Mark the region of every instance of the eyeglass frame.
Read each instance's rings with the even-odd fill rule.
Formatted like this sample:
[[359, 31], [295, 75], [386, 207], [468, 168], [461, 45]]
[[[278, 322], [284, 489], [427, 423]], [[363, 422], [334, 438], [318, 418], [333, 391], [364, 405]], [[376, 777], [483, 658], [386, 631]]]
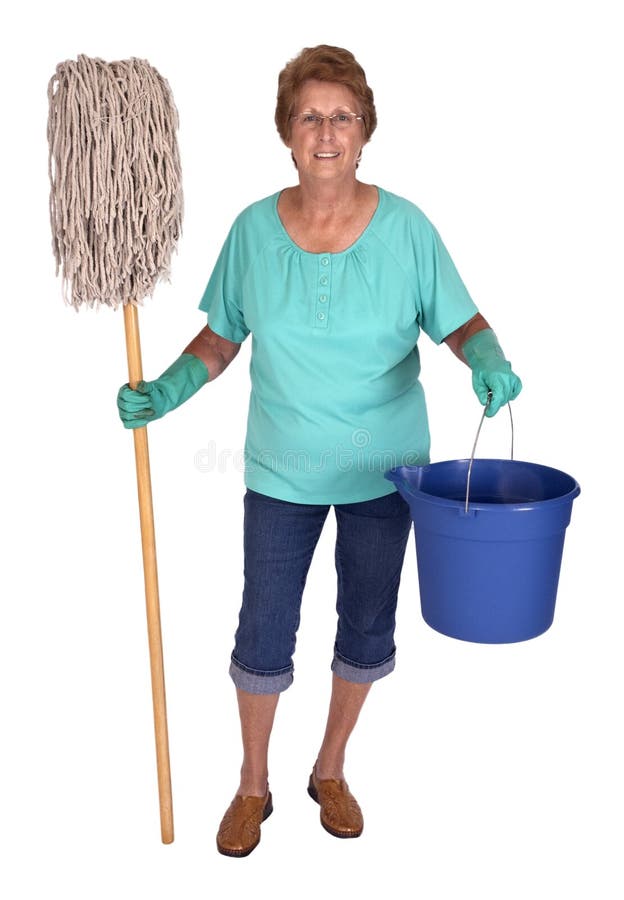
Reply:
[[291, 114], [290, 118], [296, 120], [301, 125], [305, 125], [301, 118], [312, 117], [316, 120], [313, 127], [316, 128], [321, 128], [324, 120], [327, 119], [333, 128], [340, 128], [340, 126], [335, 125], [333, 120], [339, 116], [349, 115], [350, 119], [348, 127], [353, 124], [354, 121], [364, 121], [364, 116], [349, 112], [343, 111], [329, 116], [313, 113]]

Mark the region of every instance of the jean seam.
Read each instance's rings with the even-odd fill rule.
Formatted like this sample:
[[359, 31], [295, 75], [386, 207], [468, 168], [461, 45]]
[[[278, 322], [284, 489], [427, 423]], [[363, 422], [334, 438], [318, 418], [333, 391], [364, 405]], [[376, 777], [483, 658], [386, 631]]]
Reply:
[[334, 656], [343, 663], [354, 668], [363, 669], [376, 669], [382, 667], [391, 661], [396, 655], [396, 647], [392, 653], [382, 660], [371, 664], [359, 663], [344, 656], [334, 647]]
[[258, 677], [279, 677], [285, 674], [291, 673], [294, 669], [294, 666], [291, 662], [288, 666], [274, 670], [262, 670], [254, 669], [244, 665], [232, 653], [231, 658], [231, 663], [243, 672]]

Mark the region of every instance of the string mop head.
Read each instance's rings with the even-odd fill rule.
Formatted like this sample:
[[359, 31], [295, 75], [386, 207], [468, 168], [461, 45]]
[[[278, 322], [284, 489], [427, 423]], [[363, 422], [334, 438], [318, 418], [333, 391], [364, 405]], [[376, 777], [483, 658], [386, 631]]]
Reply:
[[62, 268], [62, 291], [65, 302], [77, 309], [81, 306], [140, 304], [145, 296], [152, 295], [158, 279], [169, 280], [171, 256], [182, 230], [183, 202], [180, 160], [176, 137], [178, 115], [169, 84], [147, 61], [135, 58], [110, 63], [82, 55], [59, 64], [48, 85], [49, 113], [47, 130], [49, 146], [50, 214], [57, 276]]

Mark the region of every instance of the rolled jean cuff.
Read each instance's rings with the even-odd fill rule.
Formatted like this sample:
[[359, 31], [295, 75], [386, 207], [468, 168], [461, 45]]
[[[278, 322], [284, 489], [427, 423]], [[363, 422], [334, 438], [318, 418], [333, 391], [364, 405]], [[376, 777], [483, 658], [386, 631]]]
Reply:
[[273, 672], [261, 672], [247, 668], [232, 656], [229, 673], [236, 687], [246, 692], [254, 694], [270, 694], [282, 692], [287, 689], [293, 682], [293, 667]]
[[396, 651], [380, 663], [369, 665], [357, 663], [347, 659], [335, 651], [331, 668], [334, 673], [341, 678], [347, 681], [360, 684], [373, 682], [384, 677], [392, 672], [395, 667], [395, 663]]

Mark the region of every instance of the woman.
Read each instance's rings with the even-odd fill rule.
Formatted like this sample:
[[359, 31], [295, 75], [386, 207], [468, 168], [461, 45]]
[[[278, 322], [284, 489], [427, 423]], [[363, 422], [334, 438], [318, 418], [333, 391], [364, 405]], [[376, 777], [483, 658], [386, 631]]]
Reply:
[[374, 100], [363, 70], [349, 51], [324, 45], [303, 50], [280, 74], [276, 113], [277, 128], [294, 161], [299, 183], [244, 209], [231, 229], [199, 305], [210, 321], [159, 380], [119, 390], [119, 411], [126, 427], [140, 427], [174, 409], [229, 366], [247, 335], [252, 332], [251, 391], [245, 449], [244, 590], [230, 673], [237, 690], [243, 748], [240, 786], [218, 829], [217, 850], [228, 856], [246, 856], [259, 843], [261, 822], [273, 811], [268, 782], [268, 746], [279, 696], [293, 681], [293, 655], [302, 593], [310, 561], [330, 507], [334, 506], [337, 523], [338, 624], [332, 665], [333, 683], [326, 729], [308, 784], [309, 795], [319, 803], [322, 827], [339, 838], [360, 836], [364, 817], [344, 778], [345, 748], [372, 683], [394, 670], [394, 626], [399, 579], [411, 522], [407, 505], [382, 473], [401, 463], [428, 463], [429, 433], [416, 344], [421, 328], [437, 343], [443, 342], [472, 369], [473, 385], [483, 405], [492, 391], [489, 416], [518, 394], [521, 388], [493, 333], [467, 293], [438, 234], [420, 210], [406, 200], [357, 179], [356, 170], [376, 124]]

